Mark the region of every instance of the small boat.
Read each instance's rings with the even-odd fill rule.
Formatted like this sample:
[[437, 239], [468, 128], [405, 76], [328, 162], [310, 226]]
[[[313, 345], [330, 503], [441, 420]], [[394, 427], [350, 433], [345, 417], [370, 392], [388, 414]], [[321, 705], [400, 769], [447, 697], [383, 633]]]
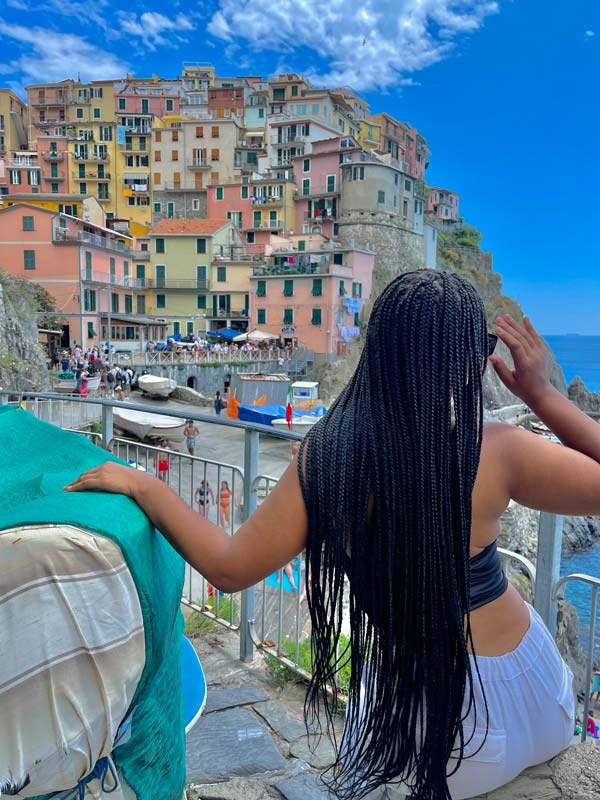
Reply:
[[115, 426], [141, 439], [148, 437], [153, 438], [163, 438], [170, 442], [183, 442], [184, 436], [185, 420], [164, 415], [133, 410], [115, 406], [113, 410], [113, 421]]
[[[291, 430], [295, 432], [305, 433], [309, 430], [318, 422], [320, 418], [315, 416], [300, 416], [292, 415]], [[288, 429], [288, 424], [285, 418], [277, 418], [272, 421], [272, 426], [279, 428]]]
[[148, 374], [139, 376], [138, 381], [138, 386], [142, 392], [152, 397], [168, 398], [176, 388], [177, 384], [175, 380], [165, 377]]
[[[77, 382], [76, 378], [59, 378], [59, 379], [55, 387], [56, 392], [63, 393], [75, 394]], [[94, 393], [98, 391], [101, 379], [99, 375], [87, 378], [87, 385], [88, 393]]]

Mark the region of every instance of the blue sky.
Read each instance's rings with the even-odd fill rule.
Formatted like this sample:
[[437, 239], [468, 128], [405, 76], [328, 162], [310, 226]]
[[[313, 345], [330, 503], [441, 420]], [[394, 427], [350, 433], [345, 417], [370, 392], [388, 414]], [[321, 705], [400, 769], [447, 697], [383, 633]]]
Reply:
[[427, 182], [459, 191], [463, 216], [484, 231], [484, 246], [493, 251], [495, 269], [503, 275], [506, 292], [519, 300], [543, 334], [572, 332], [600, 335], [600, 262], [596, 218], [600, 188], [599, 146], [600, 4], [586, 0], [305, 0], [175, 0], [170, 6], [151, 0], [143, 4], [121, 0], [43, 0], [4, 0], [0, 14], [0, 84], [19, 89], [29, 82], [76, 77], [79, 71], [83, 80], [118, 77], [124, 74], [175, 76], [184, 60], [212, 62], [220, 74], [266, 74], [288, 69], [308, 73], [316, 83], [352, 85], [370, 101], [373, 111], [384, 110], [412, 123], [423, 132], [433, 152]]

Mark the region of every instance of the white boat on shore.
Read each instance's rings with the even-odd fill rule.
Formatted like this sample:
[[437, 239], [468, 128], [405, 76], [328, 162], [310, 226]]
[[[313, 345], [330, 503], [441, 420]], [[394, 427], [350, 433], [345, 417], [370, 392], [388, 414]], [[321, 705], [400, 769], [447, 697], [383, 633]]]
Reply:
[[152, 397], [168, 398], [176, 388], [177, 384], [175, 380], [165, 377], [148, 374], [142, 375], [138, 378], [138, 386], [142, 392]]
[[[77, 382], [76, 378], [69, 379], [63, 378], [58, 380], [54, 388], [56, 392], [63, 393], [75, 394]], [[96, 393], [99, 388], [101, 378], [98, 376], [88, 377], [87, 382], [87, 388], [89, 393]]]
[[185, 420], [164, 415], [128, 409], [121, 407], [115, 407], [113, 411], [113, 419], [114, 425], [127, 433], [131, 433], [140, 439], [148, 438], [163, 438], [170, 442], [183, 442], [184, 436]]
[[[304, 415], [305, 416], [292, 416], [291, 429], [293, 432], [305, 433], [309, 430], [319, 421], [320, 417]], [[271, 424], [278, 428], [288, 429], [288, 424], [285, 418], [279, 418], [273, 420]]]

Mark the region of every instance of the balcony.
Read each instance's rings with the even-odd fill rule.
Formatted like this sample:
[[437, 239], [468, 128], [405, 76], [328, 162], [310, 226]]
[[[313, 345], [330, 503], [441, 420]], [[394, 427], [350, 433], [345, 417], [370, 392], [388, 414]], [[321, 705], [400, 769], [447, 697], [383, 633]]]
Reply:
[[126, 131], [127, 134], [132, 134], [151, 135], [151, 127], [145, 126], [127, 126]]
[[145, 288], [160, 290], [183, 290], [192, 291], [209, 289], [209, 281], [206, 279], [202, 280], [198, 279], [173, 279], [165, 278], [163, 279], [146, 279], [145, 284]]
[[211, 163], [205, 160], [201, 159], [195, 159], [187, 162], [187, 167], [190, 169], [211, 169]]
[[310, 190], [307, 192], [303, 190], [295, 192], [295, 200], [301, 200], [305, 198], [323, 196], [335, 196], [340, 194], [340, 189], [335, 185], [327, 184], [327, 182], [321, 182], [317, 183], [311, 183]]
[[112, 178], [110, 173], [99, 174], [101, 173], [90, 173], [86, 172], [85, 176], [81, 176], [75, 172], [71, 173], [73, 179], [79, 181], [94, 181], [98, 180], [102, 181], [104, 180], [108, 181]]
[[150, 193], [150, 186], [148, 182], [140, 183], [133, 184], [123, 184], [123, 190], [125, 191], [129, 190], [135, 195], [145, 195]]
[[[114, 240], [85, 231], [78, 230], [74, 231], [69, 229], [55, 228], [53, 232], [53, 243], [85, 244], [122, 253], [130, 257], [132, 250], [121, 242]], [[105, 200], [109, 198], [101, 198]]]
[[117, 287], [137, 289], [144, 288], [144, 280], [130, 276], [111, 274], [94, 270], [92, 273], [86, 272], [83, 278], [85, 283], [105, 284]]
[[253, 230], [268, 229], [281, 229], [284, 227], [283, 222], [280, 218], [276, 220], [255, 220], [249, 228], [249, 229]]
[[285, 198], [282, 196], [270, 196], [266, 197], [260, 196], [251, 196], [251, 204], [254, 206], [268, 206], [281, 205], [285, 204]]
[[101, 162], [108, 161], [109, 157], [108, 153], [97, 154], [81, 153], [75, 153], [73, 158], [77, 161], [84, 161]]
[[61, 174], [54, 175], [42, 173], [42, 176], [43, 180], [50, 182], [60, 182], [65, 180], [65, 175]]
[[102, 196], [97, 195], [97, 200], [101, 203], [105, 202], [109, 202], [111, 199], [110, 193]]
[[48, 151], [44, 151], [41, 155], [42, 159], [46, 161], [63, 161], [65, 156], [65, 152], [57, 152], [50, 150]]
[[280, 147], [284, 147], [290, 144], [303, 143], [307, 142], [309, 138], [306, 134], [296, 134], [294, 135], [290, 135], [285, 138], [282, 138], [276, 135], [270, 137], [270, 143], [274, 146]]
[[188, 185], [187, 183], [176, 183], [164, 181], [161, 187], [154, 186], [154, 191], [181, 192], [198, 192], [206, 190], [206, 186], [202, 187]]
[[133, 261], [150, 261], [150, 250], [139, 250], [137, 251], [131, 251], [129, 255], [130, 255]]
[[337, 210], [328, 208], [323, 210], [319, 209], [316, 215], [314, 209], [312, 213], [306, 212], [304, 215], [304, 221], [311, 222], [318, 224], [325, 221], [336, 221], [338, 218]]
[[254, 267], [252, 273], [252, 278], [271, 277], [292, 277], [309, 276], [330, 275], [335, 274], [347, 278], [352, 277], [352, 268], [348, 263], [334, 264], [330, 257], [325, 261], [310, 262], [308, 256], [301, 259], [297, 259], [297, 263], [293, 263], [267, 264], [263, 266]]

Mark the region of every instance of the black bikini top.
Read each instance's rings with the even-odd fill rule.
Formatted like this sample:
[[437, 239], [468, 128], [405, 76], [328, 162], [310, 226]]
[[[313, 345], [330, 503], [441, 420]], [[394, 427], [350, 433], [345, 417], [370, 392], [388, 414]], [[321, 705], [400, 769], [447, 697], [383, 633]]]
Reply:
[[508, 581], [503, 571], [500, 556], [497, 550], [497, 543], [494, 541], [471, 559], [470, 612], [491, 602], [501, 596], [507, 589]]

